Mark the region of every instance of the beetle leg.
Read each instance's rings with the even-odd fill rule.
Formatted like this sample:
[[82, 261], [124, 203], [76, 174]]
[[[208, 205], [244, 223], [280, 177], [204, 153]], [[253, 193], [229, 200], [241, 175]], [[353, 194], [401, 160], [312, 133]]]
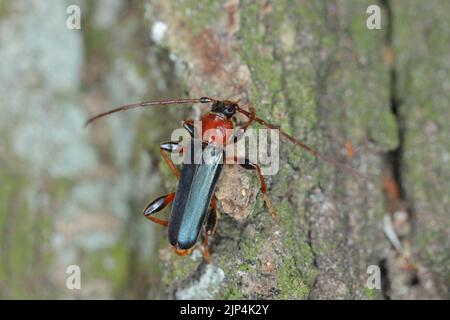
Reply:
[[[154, 222], [164, 226], [168, 226], [168, 221], [159, 219], [152, 216], [154, 214], [160, 211], [166, 207], [175, 197], [175, 193], [170, 193], [170, 194], [162, 196], [156, 199], [152, 202], [145, 208], [143, 213], [146, 218]], [[179, 170], [175, 166], [168, 154], [174, 152], [183, 152], [182, 147], [177, 142], [169, 141], [160, 144], [160, 152], [162, 156], [165, 161], [169, 166], [173, 173], [178, 177], [180, 176]]]
[[205, 230], [207, 235], [210, 236], [214, 235], [217, 225], [217, 218], [216, 203], [216, 199], [214, 195], [211, 202], [211, 208], [207, 218], [205, 226]]
[[240, 163], [240, 166], [246, 169], [251, 170], [256, 170], [257, 173], [260, 181], [261, 190], [266, 207], [268, 208], [270, 213], [272, 217], [276, 222], [277, 223], [279, 223], [279, 218], [271, 202], [270, 198], [267, 193], [266, 184], [259, 165], [251, 163], [247, 158], [244, 163]]
[[169, 166], [172, 172], [179, 178], [180, 174], [179, 170], [176, 167], [169, 156], [168, 153], [178, 152], [182, 153], [183, 151], [182, 147], [177, 142], [169, 141], [160, 144], [160, 151], [161, 155], [165, 161]]
[[175, 196], [175, 192], [162, 196], [156, 199], [148, 205], [145, 209], [143, 213], [146, 218], [156, 223], [166, 226], [168, 225], [168, 221], [159, 219], [154, 217], [152, 217], [152, 215], [160, 211], [166, 207], [174, 198]]
[[256, 111], [252, 104], [249, 104], [249, 105], [248, 109], [250, 110], [248, 118], [248, 122], [247, 120], [242, 126], [241, 124], [240, 129], [244, 130], [244, 132], [246, 131], [249, 126], [253, 123], [256, 117]]
[[229, 143], [235, 144], [239, 141], [241, 140], [249, 126], [253, 123], [256, 117], [256, 112], [255, 108], [251, 105], [250, 104], [249, 109], [250, 111], [248, 115], [248, 120], [244, 123], [236, 128], [233, 139], [234, 140]]
[[203, 256], [205, 260], [207, 263], [211, 263], [211, 256], [209, 252], [209, 240], [208, 233], [206, 230], [205, 233], [203, 241]]
[[194, 120], [186, 120], [182, 122], [183, 127], [188, 131], [191, 137], [194, 137]]
[[204, 237], [203, 240], [203, 255], [205, 260], [209, 263], [211, 263], [211, 258], [209, 250], [209, 237], [213, 235], [215, 232], [217, 225], [217, 221], [216, 200], [214, 195], [211, 202], [211, 208], [206, 220]]

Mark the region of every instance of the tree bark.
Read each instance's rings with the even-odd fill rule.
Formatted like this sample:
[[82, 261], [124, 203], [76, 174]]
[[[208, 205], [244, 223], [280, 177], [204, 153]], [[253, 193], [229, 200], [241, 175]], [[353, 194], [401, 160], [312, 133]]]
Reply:
[[[0, 1], [0, 109], [0, 298], [188, 298], [347, 299], [449, 298], [450, 277], [449, 160], [449, 26], [447, 1], [381, 1], [381, 29], [369, 30], [366, 25], [368, 3], [354, 0], [316, 1], [299, 0], [253, 1], [174, 0], [170, 1], [21, 1]], [[269, 195], [281, 221], [276, 225], [264, 205], [256, 174], [231, 165], [226, 168], [216, 192], [220, 216], [217, 232], [211, 239], [212, 264], [205, 263], [198, 249], [189, 257], [177, 257], [168, 243], [165, 230], [148, 222], [140, 213], [149, 201], [176, 188], [177, 181], [159, 155], [159, 145], [183, 119], [194, 118], [208, 109], [203, 106], [161, 107], [129, 111], [100, 120], [85, 130], [82, 123], [89, 117], [119, 105], [138, 101], [204, 95], [225, 99], [240, 99], [244, 109], [252, 102], [258, 115], [337, 161], [347, 163], [372, 179], [359, 178], [318, 158], [282, 139], [279, 173], [267, 178]], [[80, 5], [82, 19], [80, 31], [66, 28], [67, 6]], [[81, 272], [81, 290], [69, 290], [66, 285], [69, 265], [79, 265]], [[371, 265], [381, 268], [381, 289], [370, 289], [371, 274]]]
[[[390, 1], [382, 1], [382, 30], [369, 30], [366, 26], [366, 5], [358, 1], [269, 1], [257, 2], [232, 0], [225, 3], [210, 1], [174, 1], [150, 4], [152, 21], [163, 21], [168, 27], [163, 43], [178, 60], [186, 64], [186, 84], [192, 97], [205, 95], [249, 101], [255, 106], [258, 115], [338, 161], [347, 161], [360, 171], [373, 177], [369, 180], [354, 176], [314, 157], [286, 141], [282, 141], [279, 174], [268, 178], [270, 196], [281, 219], [280, 225], [274, 223], [263, 204], [257, 180], [252, 174], [236, 168], [227, 168], [218, 187], [220, 220], [217, 234], [213, 237], [211, 248], [213, 263], [205, 264], [199, 253], [188, 259], [166, 254], [167, 246], [162, 249], [164, 283], [171, 298], [196, 298], [355, 299], [448, 297], [448, 222], [445, 192], [433, 191], [437, 187], [445, 189], [445, 178], [418, 172], [422, 164], [432, 172], [441, 173], [445, 163], [425, 150], [426, 142], [445, 137], [449, 130], [438, 126], [439, 119], [428, 118], [437, 110], [448, 115], [448, 92], [439, 81], [438, 68], [443, 68], [441, 76], [449, 70], [440, 58], [448, 62], [448, 52], [439, 50], [432, 64], [425, 60], [439, 44], [442, 28], [432, 26], [446, 23], [445, 15], [439, 13], [438, 3], [393, 6]], [[395, 250], [384, 234], [383, 219], [390, 216], [402, 247], [400, 251]], [[380, 290], [367, 288], [368, 268], [372, 264], [380, 267], [383, 285]], [[422, 82], [412, 76], [419, 76], [423, 69], [430, 77], [425, 90], [418, 87]], [[433, 137], [420, 134], [425, 125], [435, 132]], [[420, 11], [427, 19], [416, 19]]]

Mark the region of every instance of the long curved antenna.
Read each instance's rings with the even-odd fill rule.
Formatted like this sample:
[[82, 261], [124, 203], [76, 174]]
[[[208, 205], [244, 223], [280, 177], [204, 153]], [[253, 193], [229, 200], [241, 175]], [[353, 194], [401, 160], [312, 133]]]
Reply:
[[85, 127], [94, 121], [105, 116], [118, 112], [136, 108], [140, 107], [144, 107], [160, 105], [178, 104], [201, 103], [210, 103], [216, 101], [215, 99], [208, 97], [200, 97], [202, 98], [179, 99], [170, 100], [150, 101], [127, 105], [124, 105], [119, 107], [97, 115], [89, 119], [85, 122], [84, 127]]
[[319, 159], [331, 164], [340, 169], [350, 173], [351, 174], [368, 180], [372, 180], [370, 175], [364, 174], [349, 166], [334, 159], [327, 157], [303, 142], [293, 137], [280, 129], [280, 127], [269, 123], [266, 121], [258, 117], [253, 113], [245, 110], [238, 106], [237, 111], [243, 114], [251, 120], [249, 121], [255, 121], [265, 126], [270, 129], [278, 129], [281, 135], [296, 145], [302, 148]]

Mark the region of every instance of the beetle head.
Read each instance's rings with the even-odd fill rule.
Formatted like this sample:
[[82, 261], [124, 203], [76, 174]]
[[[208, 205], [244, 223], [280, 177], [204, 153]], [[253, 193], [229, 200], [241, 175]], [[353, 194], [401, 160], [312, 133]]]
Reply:
[[222, 101], [216, 101], [212, 104], [211, 111], [217, 113], [223, 114], [228, 119], [234, 116], [238, 108], [238, 107], [237, 103], [232, 101], [226, 100]]

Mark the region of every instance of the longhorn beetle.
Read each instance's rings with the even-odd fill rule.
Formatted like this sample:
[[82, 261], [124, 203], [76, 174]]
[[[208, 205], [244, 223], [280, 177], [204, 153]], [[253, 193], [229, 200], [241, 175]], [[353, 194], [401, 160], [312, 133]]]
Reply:
[[[205, 140], [194, 135], [194, 120], [183, 121], [183, 126], [189, 133], [193, 139], [199, 139], [203, 145], [211, 147], [215, 150], [211, 163], [183, 163], [181, 174], [170, 158], [168, 153], [178, 152], [183, 153], [183, 147], [176, 142], [171, 141], [160, 144], [160, 151], [162, 156], [179, 180], [177, 191], [160, 197], [149, 204], [143, 212], [145, 217], [154, 222], [164, 226], [168, 226], [168, 235], [170, 244], [174, 247], [176, 253], [183, 256], [190, 254], [197, 242], [200, 232], [204, 227], [204, 258], [210, 262], [208, 247], [208, 237], [213, 234], [216, 226], [216, 202], [213, 196], [216, 185], [223, 168], [223, 147], [236, 141], [231, 139], [229, 133], [230, 129], [235, 129], [232, 119], [238, 111], [248, 119], [239, 129], [246, 130], [254, 121], [270, 129], [279, 129], [279, 127], [269, 123], [257, 116], [254, 108], [250, 107], [248, 111], [240, 107], [239, 101], [219, 100], [208, 97], [200, 98], [150, 101], [122, 106], [97, 115], [86, 121], [85, 126], [102, 117], [121, 111], [142, 107], [176, 104], [211, 104], [211, 111], [201, 116], [200, 120], [203, 133], [212, 128], [216, 133], [216, 139]], [[264, 202], [272, 217], [278, 222], [278, 217], [267, 193], [265, 181], [259, 165], [242, 158], [239, 164], [246, 169], [255, 170], [259, 177], [260, 187]], [[361, 175], [353, 169], [325, 156], [297, 139], [280, 130], [282, 136], [313, 155], [334, 165], [346, 169], [352, 174]], [[173, 201], [169, 222], [152, 216], [166, 207]]]

